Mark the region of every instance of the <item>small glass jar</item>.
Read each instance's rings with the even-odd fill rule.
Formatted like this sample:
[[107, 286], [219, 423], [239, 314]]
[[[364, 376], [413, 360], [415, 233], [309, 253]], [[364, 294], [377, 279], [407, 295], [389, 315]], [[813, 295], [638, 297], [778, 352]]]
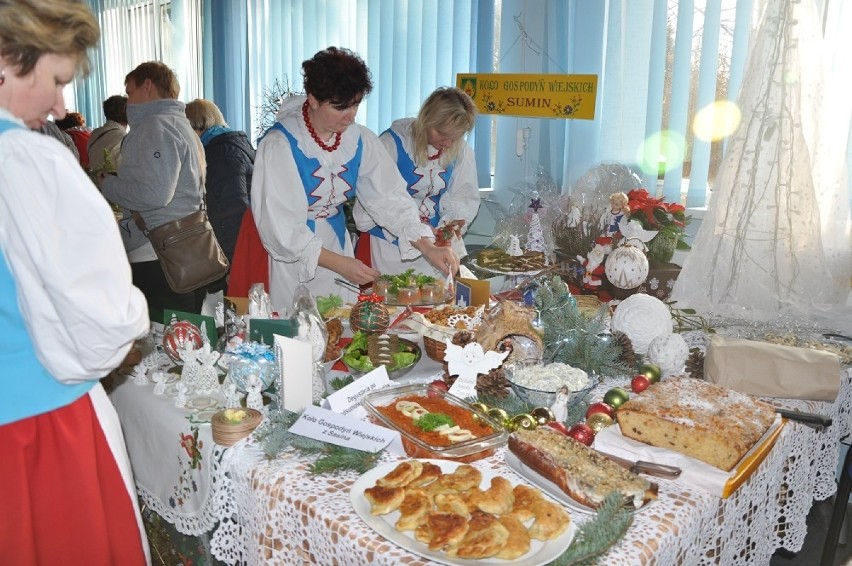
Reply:
[[389, 293], [390, 281], [382, 279], [379, 279], [375, 281], [373, 289], [374, 289], [374, 293], [383, 298], [386, 299]]
[[420, 288], [416, 286], [408, 286], [399, 288], [397, 296], [397, 302], [402, 305], [408, 305], [417, 303], [420, 301], [421, 295]]
[[420, 290], [422, 302], [429, 304], [435, 304], [443, 302], [444, 298], [444, 291], [442, 283], [438, 282], [433, 282], [422, 286]]

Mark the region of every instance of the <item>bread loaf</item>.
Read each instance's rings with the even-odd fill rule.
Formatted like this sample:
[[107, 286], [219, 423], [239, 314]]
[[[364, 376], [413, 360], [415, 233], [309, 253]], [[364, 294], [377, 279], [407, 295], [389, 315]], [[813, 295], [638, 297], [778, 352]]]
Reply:
[[768, 404], [727, 388], [691, 378], [680, 378], [655, 383], [641, 393], [634, 396], [618, 409], [617, 417], [621, 432], [625, 436], [653, 446], [670, 449], [729, 472], [763, 435], [776, 418], [774, 408]]
[[638, 508], [657, 496], [657, 486], [617, 464], [599, 453], [567, 436], [548, 427], [539, 427], [534, 430], [517, 430], [509, 436], [509, 450], [517, 456], [521, 462], [552, 482], [573, 499], [588, 507], [597, 508], [611, 491], [619, 491], [633, 507]]

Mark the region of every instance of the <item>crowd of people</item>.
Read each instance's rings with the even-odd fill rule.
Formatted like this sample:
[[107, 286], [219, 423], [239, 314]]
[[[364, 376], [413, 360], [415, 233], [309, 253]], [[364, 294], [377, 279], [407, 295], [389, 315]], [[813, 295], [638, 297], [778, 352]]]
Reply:
[[[15, 564], [145, 564], [150, 558], [119, 421], [99, 381], [122, 363], [136, 340], [147, 334], [151, 320], [161, 321], [166, 308], [197, 314], [207, 293], [234, 289], [236, 282], [267, 282], [272, 306], [286, 311], [299, 284], [306, 284], [315, 295], [333, 293], [355, 299], [336, 279], [360, 286], [409, 268], [453, 276], [459, 268], [459, 253], [435, 240], [441, 227], [452, 226], [458, 235], [476, 217], [479, 201], [472, 152], [464, 138], [473, 127], [476, 111], [468, 95], [455, 88], [438, 88], [424, 103], [417, 117], [397, 120], [380, 136], [355, 122], [358, 107], [373, 88], [371, 73], [357, 53], [330, 46], [302, 63], [305, 94], [284, 99], [275, 124], [254, 147], [244, 132], [232, 130], [212, 100], [178, 101], [180, 89], [175, 72], [160, 61], [143, 62], [125, 76], [125, 94], [111, 96], [103, 102], [105, 125], [90, 131], [82, 115], [66, 110], [62, 89], [89, 68], [87, 50], [97, 47], [101, 33], [96, 20], [82, 0], [0, 0], [0, 232], [0, 321], [5, 338], [0, 354], [4, 395], [0, 397], [0, 450], [13, 465], [0, 466], [0, 498], [9, 512], [0, 514], [0, 556]], [[232, 267], [229, 276], [189, 292], [174, 292], [148, 236], [148, 231], [206, 209], [214, 233]], [[348, 231], [343, 205], [352, 202], [357, 235]], [[362, 248], [356, 258], [353, 235]], [[112, 206], [122, 210], [118, 222]]]
[[[416, 117], [396, 119], [380, 136], [354, 121], [360, 104], [373, 88], [371, 73], [362, 59], [348, 49], [329, 47], [303, 63], [304, 93], [284, 99], [272, 128], [261, 136], [256, 149], [244, 132], [231, 130], [216, 103], [200, 98], [185, 104], [178, 100], [180, 89], [175, 73], [162, 62], [144, 62], [125, 77], [126, 95], [113, 95], [102, 103], [106, 124], [89, 133], [82, 117], [70, 112], [56, 124], [74, 140], [81, 164], [86, 164], [106, 200], [125, 211], [119, 225], [136, 286], [144, 292], [152, 320], [161, 321], [166, 309], [198, 313], [208, 293], [219, 292], [245, 297], [251, 284], [263, 282], [275, 310], [287, 312], [299, 283], [307, 283], [315, 295], [336, 294], [351, 302], [357, 299], [350, 289], [337, 283], [340, 278], [357, 286], [367, 286], [382, 274], [395, 275], [410, 269], [427, 275], [444, 276], [456, 273], [464, 247], [459, 238], [477, 215], [480, 200], [473, 151], [464, 139], [474, 126], [476, 110], [471, 98], [458, 88], [439, 87], [425, 100]], [[217, 239], [231, 266], [229, 276], [191, 292], [172, 291], [146, 231], [187, 215], [204, 206]], [[443, 227], [451, 227], [457, 245], [452, 246], [436, 236]], [[347, 229], [345, 205], [350, 202], [356, 233]]]

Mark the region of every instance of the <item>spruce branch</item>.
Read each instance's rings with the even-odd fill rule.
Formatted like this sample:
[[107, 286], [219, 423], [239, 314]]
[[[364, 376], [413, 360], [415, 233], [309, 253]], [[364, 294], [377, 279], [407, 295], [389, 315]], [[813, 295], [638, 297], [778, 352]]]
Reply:
[[594, 559], [605, 552], [623, 537], [633, 521], [633, 513], [625, 507], [624, 497], [619, 492], [611, 492], [605, 499], [592, 519], [580, 526], [571, 545], [556, 559], [549, 566], [589, 565], [594, 564]]

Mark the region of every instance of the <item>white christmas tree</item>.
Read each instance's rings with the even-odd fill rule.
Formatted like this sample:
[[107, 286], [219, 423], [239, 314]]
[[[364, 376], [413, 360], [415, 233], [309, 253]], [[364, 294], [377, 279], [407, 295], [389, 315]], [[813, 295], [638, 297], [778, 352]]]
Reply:
[[546, 252], [543, 230], [541, 223], [541, 219], [539, 214], [536, 210], [531, 217], [530, 225], [525, 246], [525, 250], [529, 252]]

